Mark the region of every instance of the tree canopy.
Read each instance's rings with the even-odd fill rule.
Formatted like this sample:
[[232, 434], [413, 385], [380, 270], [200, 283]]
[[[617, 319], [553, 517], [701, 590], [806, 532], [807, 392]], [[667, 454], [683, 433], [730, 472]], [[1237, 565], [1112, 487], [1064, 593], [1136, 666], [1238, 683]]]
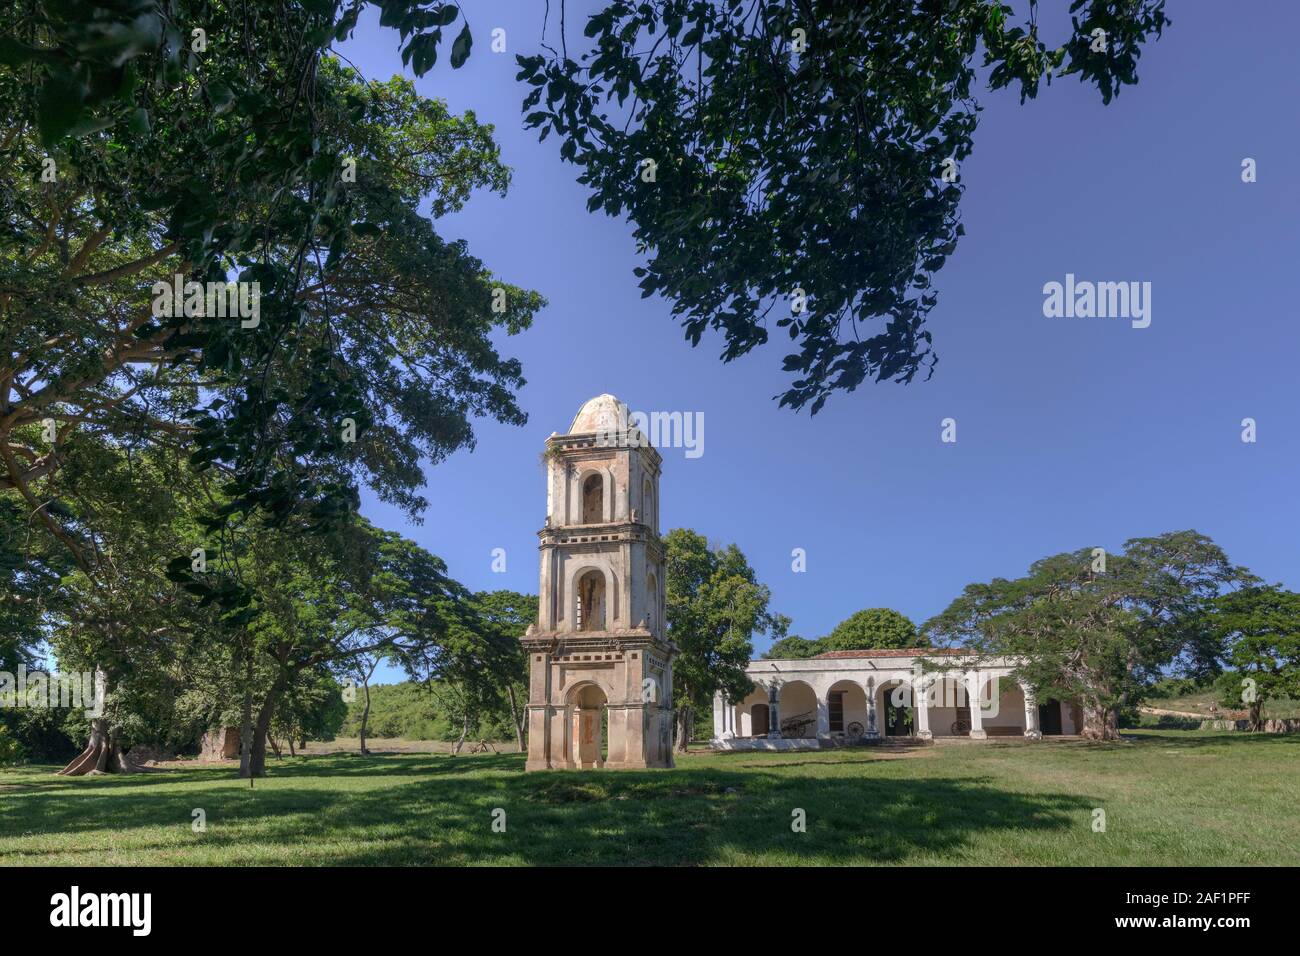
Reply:
[[774, 642], [763, 656], [766, 659], [808, 659], [823, 651], [820, 641], [807, 639], [797, 635], [789, 635]]
[[782, 368], [793, 375], [780, 404], [817, 411], [835, 391], [852, 391], [867, 380], [909, 382], [938, 361], [925, 320], [938, 300], [934, 280], [961, 238], [959, 164], [972, 153], [979, 108], [974, 89], [982, 70], [990, 89], [1015, 88], [1024, 102], [1056, 79], [1073, 76], [1097, 89], [1106, 104], [1136, 77], [1142, 47], [1169, 25], [1162, 0], [1072, 0], [1070, 22], [1053, 41], [1039, 25], [1037, 0], [1014, 4], [996, 0], [752, 0], [615, 0], [587, 19], [582, 45], [519, 58], [519, 78], [533, 87], [522, 103], [527, 125], [561, 138], [560, 156], [580, 167], [578, 181], [590, 188], [589, 208], [628, 217], [646, 261], [636, 270], [643, 292], [666, 296], [693, 346], [711, 329], [722, 335], [724, 362], [748, 353], [780, 329], [791, 343]]
[[[462, 243], [442, 239], [429, 219], [459, 209], [476, 187], [503, 191], [509, 181], [488, 127], [417, 94], [409, 80], [369, 83], [324, 52], [353, 30], [361, 5], [253, 3], [237, 9], [191, 0], [164, 9], [140, 0], [112, 4], [28, 5], [15, 12], [0, 43], [1, 152], [14, 174], [0, 194], [6, 224], [0, 241], [0, 489], [13, 489], [81, 562], [86, 556], [46, 500], [41, 482], [60, 467], [73, 430], [99, 433], [119, 443], [173, 443], [220, 476], [224, 499], [213, 522], [256, 510], [276, 521], [298, 513], [319, 524], [355, 507], [358, 481], [413, 515], [421, 509], [422, 464], [473, 444], [473, 416], [523, 423], [513, 392], [524, 382], [518, 362], [500, 357], [491, 335], [525, 329], [542, 299], [493, 277]], [[419, 73], [430, 67], [444, 29], [460, 16], [457, 7], [385, 2], [384, 22], [400, 29]], [[205, 297], [160, 298], [173, 282], [227, 282], [258, 286], [256, 317], [218, 315]], [[467, 33], [453, 45], [453, 64], [468, 52]], [[180, 35], [193, 24], [204, 37]]]
[[1110, 555], [1092, 547], [1036, 560], [1025, 577], [968, 585], [945, 611], [926, 622], [921, 631], [941, 644], [966, 646], [979, 654], [1023, 656], [1017, 675], [1043, 692], [1081, 700], [1084, 717], [1083, 735], [1101, 739], [1117, 736], [1117, 709], [1137, 703], [1146, 687], [1185, 651], [1189, 634], [1200, 633], [1188, 623], [1205, 613], [1220, 593], [1253, 580], [1247, 569], [1232, 565], [1223, 551], [1207, 537], [1190, 530], [1127, 540], [1122, 553]]
[[793, 634], [776, 641], [763, 656], [768, 659], [805, 659], [830, 651], [877, 649], [902, 649], [925, 646], [927, 642], [913, 622], [901, 613], [889, 608], [871, 608], [856, 612], [836, 626], [828, 636], [811, 640]]
[[[543, 300], [494, 276], [461, 243], [440, 236], [434, 221], [461, 208], [476, 189], [504, 192], [510, 180], [488, 126], [418, 93], [406, 78], [371, 83], [327, 51], [354, 31], [363, 4], [253, 2], [237, 9], [203, 0], [74, 2], [16, 7], [0, 31], [0, 149], [7, 171], [0, 197], [0, 563], [4, 654], [14, 657], [54, 630], [61, 662], [103, 665], [120, 708], [104, 718], [83, 764], [101, 769], [134, 718], [196, 688], [162, 677], [200, 673], [210, 682], [194, 707], [214, 718], [242, 698], [246, 715], [257, 697], [255, 765], [277, 704], [312, 675], [373, 648], [416, 656], [465, 603], [437, 558], [356, 518], [361, 484], [414, 519], [423, 509], [424, 466], [474, 444], [474, 418], [524, 423], [514, 392], [524, 383], [519, 363], [499, 354], [496, 336], [526, 329]], [[383, 0], [381, 21], [399, 30], [404, 58], [420, 76], [433, 65], [448, 28], [451, 66], [462, 65], [473, 41], [459, 6]], [[178, 664], [199, 632], [207, 639], [199, 659]]]
[[691, 736], [694, 710], [708, 706], [715, 692], [721, 691], [729, 700], [742, 700], [752, 686], [744, 671], [752, 655], [752, 636], [765, 631], [783, 637], [789, 619], [770, 610], [770, 590], [759, 582], [743, 553], [734, 545], [711, 547], [705, 537], [690, 529], [672, 529], [664, 538], [666, 550], [666, 615], [670, 637], [680, 650], [673, 664], [674, 705], [677, 712], [678, 748], [684, 750]]
[[818, 643], [824, 651], [869, 649], [900, 649], [919, 646], [922, 642], [916, 625], [903, 614], [888, 608], [871, 608], [856, 612], [836, 626], [830, 633]]
[[522, 750], [525, 718], [523, 702], [527, 700], [526, 677], [526, 657], [519, 639], [537, 618], [538, 597], [504, 590], [474, 594], [468, 598], [462, 612], [439, 643], [435, 657], [426, 674], [447, 715], [460, 726], [460, 744], [474, 728], [494, 723], [510, 725]]
[[1276, 585], [1257, 584], [1224, 594], [1214, 601], [1208, 613], [1211, 629], [1224, 644], [1226, 662], [1233, 668], [1223, 674], [1219, 683], [1222, 693], [1222, 703], [1232, 707], [1246, 706], [1252, 731], [1261, 729], [1266, 704], [1279, 699], [1300, 699], [1300, 595]]

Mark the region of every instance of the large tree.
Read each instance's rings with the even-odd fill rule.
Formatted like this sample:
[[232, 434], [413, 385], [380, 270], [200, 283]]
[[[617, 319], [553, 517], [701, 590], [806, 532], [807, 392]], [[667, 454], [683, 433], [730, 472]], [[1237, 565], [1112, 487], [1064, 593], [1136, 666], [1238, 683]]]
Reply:
[[529, 626], [538, 620], [538, 596], [505, 590], [478, 593], [474, 596], [473, 607], [477, 620], [477, 628], [494, 649], [488, 661], [504, 694], [515, 739], [521, 752], [525, 750], [526, 713], [525, 706], [528, 699], [528, 676], [527, 657], [519, 641]]
[[1300, 699], [1300, 594], [1283, 589], [1280, 585], [1255, 585], [1222, 595], [1215, 601], [1209, 614], [1210, 628], [1224, 642], [1226, 662], [1233, 668], [1222, 675], [1219, 684], [1223, 692], [1222, 703], [1234, 707], [1246, 706], [1251, 731], [1262, 730], [1266, 704], [1279, 699]]
[[[459, 208], [477, 187], [503, 191], [508, 181], [488, 128], [416, 94], [409, 80], [370, 84], [323, 52], [353, 29], [360, 4], [253, 2], [235, 8], [199, 0], [178, 0], [165, 9], [147, 0], [24, 4], [0, 28], [0, 155], [8, 172], [0, 198], [6, 227], [0, 230], [0, 481], [90, 569], [49, 502], [44, 480], [60, 467], [71, 432], [86, 429], [125, 441], [179, 442], [226, 480], [220, 518], [256, 511], [282, 522], [297, 512], [319, 522], [353, 506], [359, 480], [413, 514], [421, 508], [422, 464], [473, 444], [472, 417], [482, 415], [517, 424], [525, 420], [512, 395], [522, 382], [518, 363], [499, 356], [492, 334], [525, 328], [541, 300], [493, 277], [460, 243], [441, 238], [431, 220]], [[204, 301], [168, 309], [154, 283], [181, 280], [259, 283], [261, 311], [255, 321], [206, 314]], [[385, 24], [399, 26], [417, 71], [428, 69], [444, 28], [460, 15], [451, 4], [429, 8], [396, 0], [382, 3]], [[468, 42], [461, 38], [451, 59], [459, 64]]]
[[438, 663], [453, 635], [467, 627], [469, 592], [447, 575], [445, 563], [408, 540], [356, 518], [316, 538], [267, 528], [221, 558], [218, 574], [241, 578], [252, 599], [243, 616], [247, 639], [245, 702], [241, 775], [264, 776], [267, 734], [282, 698], [304, 673], [324, 668], [341, 678], [351, 672], [358, 657], [380, 654], [404, 663], [413, 673]]
[[741, 700], [752, 687], [744, 671], [752, 655], [752, 636], [766, 631], [779, 639], [783, 636], [790, 620], [769, 610], [770, 590], [759, 582], [743, 553], [734, 544], [713, 548], [703, 536], [690, 529], [672, 529], [664, 538], [666, 549], [666, 617], [671, 638], [680, 650], [673, 666], [674, 705], [676, 709], [678, 749], [684, 751], [689, 743], [696, 709], [707, 707], [716, 691], [721, 691], [731, 700]]
[[[63, 771], [69, 775], [131, 769], [124, 752], [134, 743], [169, 744], [167, 728], [177, 697], [185, 690], [195, 657], [215, 651], [225, 637], [214, 608], [193, 602], [165, 571], [170, 554], [201, 552], [211, 544], [199, 518], [209, 501], [203, 480], [179, 456], [164, 448], [123, 449], [89, 434], [77, 434], [66, 443], [64, 464], [46, 483], [61, 508], [64, 532], [74, 538], [86, 564], [63, 578], [55, 587], [62, 607], [49, 621], [50, 642], [61, 672], [94, 672], [106, 690], [105, 713], [85, 723], [86, 747]], [[69, 729], [80, 729], [79, 719]]]
[[[28, 559], [55, 540], [78, 567], [79, 609], [69, 623], [109, 664], [147, 658], [153, 645], [137, 632], [156, 610], [134, 616], [122, 595], [181, 594], [161, 573], [200, 597], [204, 614], [224, 611], [220, 626], [245, 693], [270, 676], [248, 625], [265, 607], [229, 558], [278, 528], [300, 535], [347, 523], [361, 482], [411, 515], [422, 509], [423, 464], [472, 445], [474, 416], [523, 423], [513, 392], [523, 383], [518, 363], [499, 355], [493, 336], [526, 328], [541, 299], [494, 278], [460, 243], [442, 239], [432, 221], [460, 208], [475, 188], [503, 191], [509, 180], [487, 126], [416, 94], [410, 81], [368, 82], [323, 52], [353, 29], [360, 6], [253, 2], [238, 9], [182, 0], [164, 9], [144, 0], [112, 3], [27, 4], [0, 28], [0, 149], [7, 171], [0, 199], [0, 446], [0, 569], [24, 565], [0, 616], [22, 609], [28, 632], [43, 606], [26, 593], [42, 584], [41, 564]], [[136, 591], [96, 542], [119, 531], [113, 510], [74, 509], [66, 502], [98, 494], [96, 472], [70, 467], [84, 438], [111, 452], [187, 454], [205, 474], [206, 496], [186, 519], [203, 525], [171, 541], [172, 551], [135, 549]], [[186, 281], [258, 283], [262, 297], [255, 321], [212, 314], [205, 298], [163, 309], [158, 285]], [[458, 10], [390, 1], [381, 5], [422, 73]], [[97, 767], [121, 746], [100, 726], [82, 764]], [[190, 571], [190, 549], [212, 539], [217, 573]], [[122, 501], [123, 517], [150, 517], [146, 496]], [[468, 33], [453, 45], [456, 65], [467, 53]], [[103, 643], [115, 632], [124, 636], [106, 658]], [[128, 623], [105, 630], [105, 614]]]
[[901, 649], [919, 646], [924, 643], [914, 622], [899, 612], [888, 608], [871, 608], [856, 612], [836, 626], [819, 644], [824, 651], [871, 649]]
[[767, 342], [774, 323], [792, 345], [783, 368], [794, 375], [780, 404], [817, 411], [835, 390], [852, 390], [868, 379], [910, 381], [937, 361], [924, 320], [938, 299], [933, 281], [962, 236], [960, 163], [972, 153], [978, 114], [977, 79], [995, 90], [1012, 86], [1024, 102], [1055, 78], [1074, 76], [1096, 87], [1105, 103], [1135, 81], [1142, 46], [1168, 26], [1163, 0], [1072, 0], [1069, 15], [1040, 19], [1038, 0], [746, 0], [615, 0], [587, 19], [582, 38], [559, 33], [559, 49], [519, 58], [521, 78], [534, 87], [523, 102], [527, 126], [560, 134], [560, 156], [580, 167], [579, 181], [590, 188], [589, 208], [630, 218], [646, 264], [636, 270], [644, 292], [664, 294], [694, 346], [710, 328], [723, 335], [723, 360], [732, 360]]
[[1083, 735], [1099, 740], [1118, 737], [1117, 711], [1138, 704], [1146, 686], [1185, 651], [1189, 635], [1200, 632], [1188, 623], [1203, 615], [1220, 593], [1251, 579], [1248, 570], [1232, 565], [1220, 547], [1193, 530], [1127, 540], [1123, 553], [1108, 555], [1093, 547], [1036, 560], [1025, 577], [968, 585], [950, 607], [924, 624], [923, 633], [941, 643], [964, 645], [974, 653], [991, 656], [1012, 655], [1024, 658], [1016, 674], [1045, 695], [1051, 694], [1080, 700], [1084, 718]]
[[495, 591], [471, 595], [422, 669], [445, 714], [460, 728], [453, 752], [458, 753], [472, 730], [487, 731], [490, 726], [509, 727], [522, 751], [524, 744], [521, 690], [526, 701], [526, 658], [519, 640], [529, 624], [536, 621], [537, 597], [508, 591]]

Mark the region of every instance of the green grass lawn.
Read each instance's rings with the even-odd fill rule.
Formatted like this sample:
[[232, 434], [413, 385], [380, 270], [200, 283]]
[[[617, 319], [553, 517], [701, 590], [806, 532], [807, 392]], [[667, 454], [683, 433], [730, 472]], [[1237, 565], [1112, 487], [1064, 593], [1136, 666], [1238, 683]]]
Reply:
[[[672, 771], [603, 771], [524, 774], [521, 755], [400, 754], [377, 756], [311, 756], [271, 762], [270, 776], [251, 790], [226, 767], [198, 766], [126, 777], [60, 778], [45, 767], [0, 771], [0, 863], [93, 865], [352, 864], [892, 864], [1205, 865], [1300, 864], [1300, 736], [1143, 730], [1132, 741], [1106, 745], [1062, 741], [940, 745], [901, 751], [872, 748], [789, 754], [690, 754]], [[807, 833], [791, 832], [792, 810], [806, 811]], [[207, 832], [190, 828], [194, 808], [206, 810]], [[505, 810], [506, 833], [492, 832], [493, 809]], [[1105, 809], [1106, 831], [1093, 832], [1094, 808]]]

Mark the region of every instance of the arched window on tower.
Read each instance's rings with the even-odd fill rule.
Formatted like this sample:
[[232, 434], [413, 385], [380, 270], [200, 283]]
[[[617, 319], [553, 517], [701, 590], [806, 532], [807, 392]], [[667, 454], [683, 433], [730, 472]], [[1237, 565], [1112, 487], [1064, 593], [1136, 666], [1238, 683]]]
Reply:
[[576, 629], [580, 631], [601, 631], [605, 629], [606, 609], [604, 574], [598, 570], [589, 570], [580, 577], [577, 583]]
[[643, 520], [645, 524], [653, 529], [657, 529], [657, 517], [655, 513], [655, 506], [652, 481], [647, 477], [643, 484], [643, 497], [642, 501], [643, 515]]
[[601, 474], [592, 474], [585, 479], [582, 488], [582, 523], [587, 524], [599, 523], [604, 521], [603, 492], [603, 482]]

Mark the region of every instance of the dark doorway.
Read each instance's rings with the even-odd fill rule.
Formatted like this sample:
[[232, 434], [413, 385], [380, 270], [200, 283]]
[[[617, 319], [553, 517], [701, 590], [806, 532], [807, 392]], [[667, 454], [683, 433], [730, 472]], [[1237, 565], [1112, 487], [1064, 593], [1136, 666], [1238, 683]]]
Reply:
[[831, 691], [828, 696], [828, 709], [829, 729], [830, 733], [842, 733], [844, 729], [844, 691]]
[[756, 737], [764, 737], [768, 735], [769, 731], [769, 705], [760, 703], [752, 705], [751, 710], [751, 719], [752, 735]]
[[888, 695], [886, 695], [886, 703], [884, 708], [885, 718], [885, 736], [910, 736], [912, 732], [912, 725], [910, 708], [900, 705], [894, 705], [888, 702]]
[[1062, 734], [1062, 723], [1060, 701], [1053, 700], [1039, 705], [1039, 720], [1040, 732], [1045, 736]]

